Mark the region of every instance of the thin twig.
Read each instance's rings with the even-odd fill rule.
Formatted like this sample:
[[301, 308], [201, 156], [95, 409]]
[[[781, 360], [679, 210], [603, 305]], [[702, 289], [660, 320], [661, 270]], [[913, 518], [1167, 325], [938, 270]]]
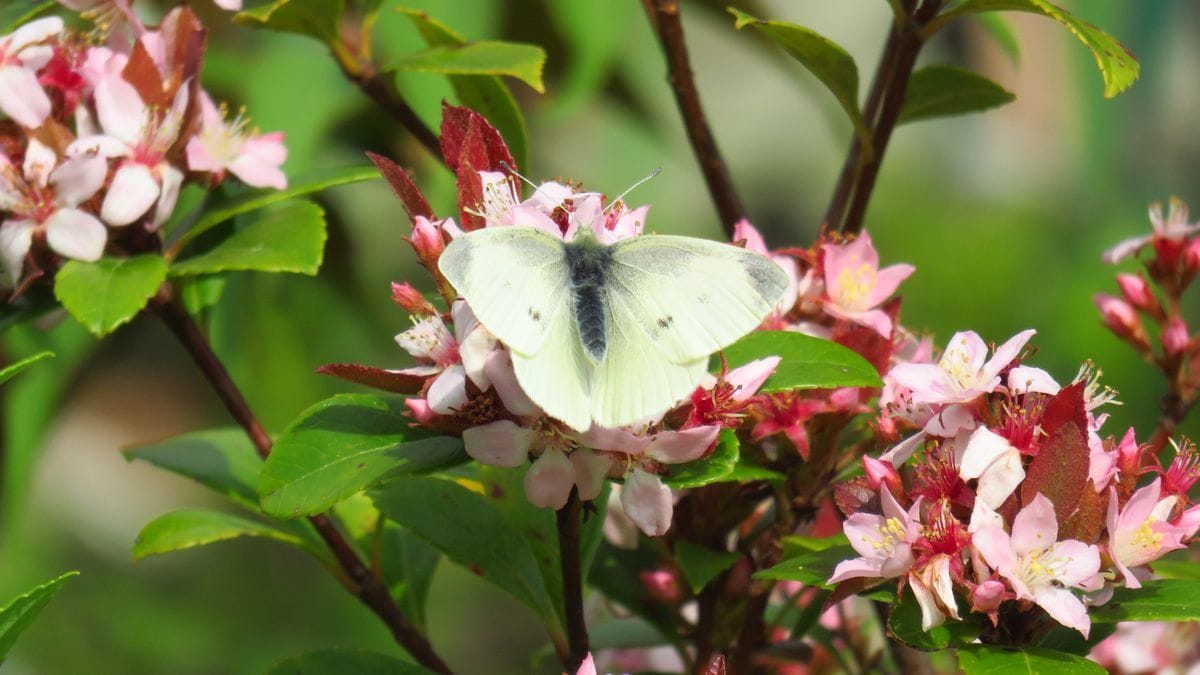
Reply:
[[590, 650], [584, 611], [581, 572], [580, 536], [582, 505], [576, 489], [572, 488], [566, 505], [557, 511], [557, 525], [569, 648], [569, 654], [563, 663], [568, 674], [577, 671]]
[[[421, 665], [440, 673], [452, 672], [442, 659], [436, 654], [427, 639], [411, 625], [401, 612], [385, 583], [368, 568], [333, 522], [324, 514], [308, 518], [327, 545], [352, 585], [347, 587], [385, 623], [394, 637]], [[204, 334], [181, 303], [170, 285], [164, 284], [150, 305], [153, 310], [184, 346], [233, 417], [246, 432], [260, 455], [265, 458], [271, 453], [272, 441], [261, 425]]]
[[644, 0], [645, 9], [663, 47], [667, 61], [669, 80], [682, 116], [690, 143], [697, 159], [727, 236], [732, 236], [734, 224], [745, 216], [745, 210], [730, 177], [726, 166], [707, 121], [691, 69], [680, 17], [678, 0]]

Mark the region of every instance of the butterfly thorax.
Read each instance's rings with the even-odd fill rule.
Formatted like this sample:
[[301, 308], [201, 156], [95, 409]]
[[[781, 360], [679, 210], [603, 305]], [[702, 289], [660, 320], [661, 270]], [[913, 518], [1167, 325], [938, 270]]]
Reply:
[[565, 244], [566, 257], [571, 287], [574, 315], [581, 340], [589, 356], [597, 362], [602, 361], [605, 355], [607, 346], [606, 337], [605, 284], [612, 258], [612, 254], [609, 247], [593, 237], [577, 237], [572, 241]]

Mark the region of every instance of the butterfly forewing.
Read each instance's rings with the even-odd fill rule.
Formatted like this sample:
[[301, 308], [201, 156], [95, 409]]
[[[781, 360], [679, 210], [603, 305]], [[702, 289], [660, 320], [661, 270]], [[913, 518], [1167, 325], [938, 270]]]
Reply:
[[536, 353], [527, 355], [514, 351], [512, 357], [516, 376], [526, 394], [547, 413], [579, 431], [586, 431], [591, 424], [591, 402], [595, 365], [584, 352], [577, 325], [571, 311], [558, 312], [550, 331], [551, 335]]
[[481, 323], [515, 352], [531, 355], [543, 349], [552, 328], [563, 314], [570, 314], [570, 298], [564, 249], [561, 241], [546, 233], [527, 227], [504, 227], [478, 230], [453, 240], [441, 255], [438, 266], [443, 275], [468, 302]]
[[624, 305], [629, 318], [664, 357], [677, 364], [689, 363], [707, 356], [727, 346], [759, 325], [785, 290], [788, 280], [782, 269], [768, 258], [732, 245], [692, 238], [663, 235], [647, 235], [615, 243], [607, 281], [610, 303]]

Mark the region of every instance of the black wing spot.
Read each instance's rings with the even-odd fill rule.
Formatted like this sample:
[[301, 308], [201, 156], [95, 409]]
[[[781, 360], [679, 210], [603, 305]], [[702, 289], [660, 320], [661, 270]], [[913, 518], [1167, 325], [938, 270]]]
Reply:
[[670, 327], [674, 321], [673, 316], [667, 316], [658, 319], [657, 324], [661, 328], [665, 329]]
[[533, 307], [529, 307], [528, 312], [530, 318], [535, 322], [540, 322], [541, 318], [541, 314], [537, 309]]

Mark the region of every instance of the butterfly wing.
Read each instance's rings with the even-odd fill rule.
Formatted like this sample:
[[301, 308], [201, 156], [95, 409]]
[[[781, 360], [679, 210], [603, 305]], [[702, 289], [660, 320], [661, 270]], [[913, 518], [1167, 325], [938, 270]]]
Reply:
[[559, 311], [550, 330], [550, 334], [536, 354], [523, 354], [514, 350], [512, 354], [515, 373], [521, 386], [532, 401], [540, 406], [545, 412], [580, 432], [586, 431], [591, 423], [591, 399], [596, 366], [584, 351], [573, 311]]
[[788, 280], [782, 268], [766, 257], [729, 244], [694, 238], [663, 235], [646, 235], [613, 244], [612, 262], [606, 280], [609, 302], [624, 307], [628, 315], [659, 353], [675, 364], [685, 364], [704, 358], [729, 345], [758, 326], [770, 312], [786, 288]]
[[[476, 230], [459, 237], [449, 243], [439, 259], [438, 269], [469, 304], [480, 322], [516, 353], [535, 354], [542, 348], [555, 330], [561, 330], [560, 315], [569, 314], [569, 280], [563, 243], [549, 234], [527, 227], [501, 227]], [[559, 332], [553, 339], [567, 340]]]

